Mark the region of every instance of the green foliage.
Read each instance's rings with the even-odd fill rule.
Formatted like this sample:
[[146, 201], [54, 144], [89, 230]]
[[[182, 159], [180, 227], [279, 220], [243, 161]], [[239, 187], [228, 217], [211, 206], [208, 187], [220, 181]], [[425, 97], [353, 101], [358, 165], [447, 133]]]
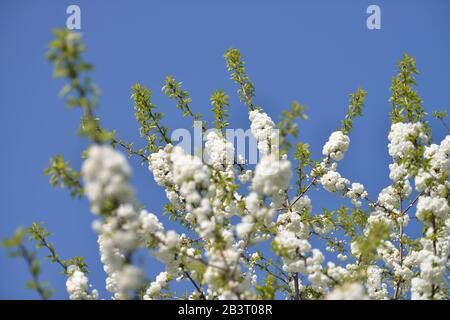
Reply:
[[323, 294], [315, 289], [311, 286], [305, 286], [305, 288], [303, 288], [300, 294], [300, 299], [303, 300], [317, 300], [323, 298]]
[[256, 290], [258, 294], [259, 299], [266, 300], [271, 300], [275, 299], [275, 295], [278, 287], [276, 279], [272, 274], [268, 274], [266, 278], [264, 280], [264, 284], [262, 285], [256, 285]]
[[201, 121], [203, 130], [207, 130], [206, 123], [203, 119], [203, 115], [199, 113], [193, 113], [189, 105], [192, 101], [187, 91], [182, 90], [181, 86], [183, 82], [178, 82], [173, 78], [171, 76], [167, 76], [165, 80], [165, 84], [162, 88], [163, 92], [170, 98], [176, 100], [176, 108], [181, 110], [184, 117], [192, 117], [194, 122], [197, 121]]
[[355, 93], [350, 94], [350, 100], [347, 114], [344, 120], [342, 120], [342, 129], [341, 129], [344, 134], [348, 135], [352, 129], [353, 125], [353, 119], [358, 116], [362, 116], [362, 110], [364, 106], [365, 101], [365, 97], [368, 93], [359, 87]]
[[40, 262], [37, 258], [37, 253], [27, 248], [23, 242], [23, 241], [27, 234], [27, 229], [19, 228], [14, 234], [11, 238], [4, 239], [1, 244], [2, 247], [6, 248], [10, 257], [20, 257], [24, 259], [27, 264], [28, 270], [32, 278], [32, 279], [25, 283], [26, 288], [31, 289], [36, 291], [40, 297], [44, 300], [48, 299], [53, 295], [54, 291], [47, 282], [40, 281], [41, 270], [41, 266]]
[[151, 101], [151, 96], [152, 92], [144, 86], [137, 84], [132, 87], [133, 91], [131, 97], [134, 101], [135, 117], [139, 124], [141, 137], [145, 137], [147, 140], [147, 145], [144, 149], [145, 151], [156, 152], [159, 148], [158, 143], [171, 143], [171, 140], [168, 136], [168, 129], [159, 123], [163, 116], [163, 114], [155, 111], [155, 106]]
[[447, 111], [433, 111], [432, 116], [439, 120], [443, 119], [447, 117]]
[[450, 127], [447, 124], [444, 119], [447, 117], [447, 111], [434, 111], [431, 115], [439, 121], [440, 121], [443, 126], [448, 130], [446, 131], [450, 131]]
[[287, 139], [289, 135], [296, 139], [298, 138], [298, 125], [296, 122], [297, 119], [307, 120], [308, 118], [306, 114], [304, 113], [305, 107], [296, 101], [293, 101], [291, 105], [291, 110], [286, 110], [282, 112], [280, 116], [280, 120], [277, 124], [277, 128], [279, 129], [280, 149], [282, 154], [287, 154], [292, 146], [291, 142]]
[[141, 161], [141, 165], [149, 160], [145, 154], [146, 148], [134, 149], [134, 143], [127, 142], [113, 137], [111, 140], [111, 144], [114, 148], [118, 145], [127, 151], [130, 159], [132, 156], [136, 156], [140, 157]]
[[85, 50], [80, 34], [66, 29], [54, 29], [55, 39], [49, 43], [50, 48], [47, 54], [47, 59], [54, 64], [54, 76], [66, 78], [68, 82], [63, 88], [60, 93], [61, 97], [66, 97], [66, 105], [70, 107], [80, 107], [83, 111], [83, 116], [80, 122], [80, 134], [89, 136], [94, 141], [98, 142], [105, 141], [110, 139], [108, 132], [101, 129], [97, 120], [94, 116], [93, 111], [96, 106], [99, 93], [98, 89], [91, 83], [91, 79], [84, 74], [92, 70], [93, 66], [82, 59], [82, 54]]
[[297, 180], [296, 178], [297, 192], [298, 195], [306, 191], [306, 186], [302, 186], [302, 182], [307, 178], [306, 167], [313, 165], [314, 161], [311, 159], [311, 155], [308, 144], [300, 142], [298, 142], [295, 150], [293, 156], [298, 162], [296, 166]]
[[377, 249], [380, 245], [381, 241], [388, 238], [390, 229], [389, 226], [381, 222], [372, 226], [367, 234], [362, 235], [358, 238], [357, 243], [359, 249], [361, 253], [361, 257], [356, 257], [361, 261], [368, 263], [377, 257]]
[[246, 73], [245, 63], [238, 49], [229, 48], [224, 55], [227, 65], [227, 69], [231, 74], [231, 78], [235, 83], [239, 85], [238, 93], [240, 96], [240, 101], [247, 105], [250, 110], [254, 110], [253, 99], [255, 95], [255, 89], [253, 84], [249, 78]]
[[212, 110], [216, 119], [213, 122], [217, 130], [221, 130], [223, 134], [223, 129], [227, 127], [230, 124], [227, 122], [228, 114], [227, 108], [229, 107], [229, 101], [228, 103], [229, 96], [225, 94], [223, 90], [215, 90], [210, 99], [211, 103], [213, 107]]
[[[341, 206], [338, 210], [331, 211], [330, 221], [333, 221], [335, 227], [343, 231], [345, 236], [351, 237], [353, 239], [359, 234], [366, 224], [368, 216], [369, 214], [358, 208], [354, 208], [350, 210], [347, 206]], [[323, 209], [325, 213], [329, 211]]]
[[55, 157], [50, 159], [50, 163], [49, 167], [44, 170], [44, 174], [50, 177], [50, 184], [54, 187], [60, 185], [61, 189], [67, 187], [70, 191], [73, 198], [77, 197], [80, 198], [83, 196], [83, 188], [81, 184], [80, 178], [81, 174], [70, 167], [69, 161], [64, 161], [63, 156], [59, 154]]
[[86, 264], [83, 257], [76, 256], [70, 259], [66, 260], [61, 259], [57, 253], [52, 243], [48, 242], [47, 238], [51, 235], [42, 225], [43, 224], [34, 222], [31, 227], [27, 228], [25, 232], [29, 235], [29, 239], [35, 241], [37, 249], [45, 248], [49, 251], [49, 255], [46, 257], [53, 263], [58, 263], [63, 269], [63, 273], [67, 274], [69, 265], [74, 265], [78, 267], [81, 271], [86, 273], [88, 272]]
[[405, 53], [403, 59], [398, 64], [398, 74], [392, 78], [392, 84], [390, 88], [392, 92], [390, 99], [391, 104], [392, 104], [391, 119], [393, 123], [402, 122], [414, 122], [421, 121], [426, 114], [426, 113], [422, 105], [422, 100], [414, 89], [416, 83], [415, 76], [419, 73], [416, 67], [416, 62], [414, 58], [409, 56]]

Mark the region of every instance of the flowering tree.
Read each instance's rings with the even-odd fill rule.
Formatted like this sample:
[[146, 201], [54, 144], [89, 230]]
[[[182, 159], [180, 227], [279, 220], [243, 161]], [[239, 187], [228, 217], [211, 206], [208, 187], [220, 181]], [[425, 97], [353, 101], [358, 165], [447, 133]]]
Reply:
[[[62, 91], [68, 106], [82, 110], [80, 134], [89, 138], [91, 145], [83, 154], [84, 162], [78, 173], [59, 155], [52, 159], [46, 171], [52, 185], [66, 187], [74, 197], [87, 197], [94, 217], [93, 228], [97, 234], [102, 264], [107, 275], [106, 286], [113, 299], [359, 299], [447, 299], [447, 271], [450, 248], [448, 232], [450, 227], [448, 198], [450, 187], [448, 179], [450, 136], [446, 136], [439, 144], [432, 143], [432, 133], [420, 98], [414, 89], [417, 71], [414, 59], [406, 54], [398, 64], [398, 74], [392, 79], [391, 116], [388, 151], [393, 161], [389, 166], [391, 183], [372, 199], [361, 183], [349, 181], [339, 173], [338, 167], [349, 147], [353, 121], [362, 114], [366, 93], [362, 88], [351, 94], [347, 114], [340, 127], [331, 134], [322, 151], [322, 159], [312, 160], [307, 144], [297, 140], [297, 121], [306, 118], [303, 106], [294, 102], [291, 109], [283, 112], [277, 124], [254, 101], [255, 89], [246, 72], [241, 54], [235, 49], [228, 49], [224, 56], [231, 78], [237, 85], [241, 102], [247, 106], [251, 132], [256, 141], [261, 160], [254, 167], [240, 154], [235, 154], [235, 145], [227, 139], [229, 97], [222, 91], [215, 91], [210, 98], [215, 120], [211, 125], [191, 109], [189, 93], [173, 78], [167, 76], [163, 90], [183, 114], [196, 122], [206, 137], [205, 150], [197, 156], [176, 145], [169, 135], [170, 129], [163, 125], [163, 116], [151, 101], [152, 91], [139, 84], [132, 87], [135, 114], [145, 146], [139, 149], [118, 138], [117, 132], [105, 130], [94, 114], [98, 93], [87, 74], [93, 67], [83, 60], [84, 47], [79, 34], [57, 29], [48, 54], [56, 76], [68, 79]], [[60, 265], [67, 278], [66, 286], [70, 299], [99, 299], [99, 293], [89, 285], [86, 265], [81, 257], [62, 260], [48, 239], [49, 233], [40, 224], [34, 223], [30, 228], [18, 230], [14, 236], [3, 243], [12, 255], [24, 257], [33, 279], [27, 284], [45, 299], [51, 296], [51, 289], [40, 280], [40, 265], [35, 252], [23, 242], [28, 235], [36, 245], [49, 251], [51, 261]], [[163, 210], [185, 232], [180, 234], [161, 223], [156, 215], [140, 205], [129, 182], [131, 170], [123, 151], [147, 164], [156, 184], [164, 188], [168, 201]], [[321, 187], [352, 203], [335, 210], [313, 214], [308, 192]], [[137, 252], [144, 249], [165, 265], [165, 270], [150, 279], [136, 263]], [[324, 254], [310, 244], [313, 237], [326, 243], [327, 257], [335, 255], [342, 263], [326, 262]], [[190, 282], [192, 292], [182, 295], [177, 292], [174, 281]], [[421, 237], [413, 238], [407, 234], [411, 224], [423, 225]], [[435, 112], [434, 116], [445, 126], [445, 112]], [[264, 243], [269, 243], [272, 250], [260, 250]]]

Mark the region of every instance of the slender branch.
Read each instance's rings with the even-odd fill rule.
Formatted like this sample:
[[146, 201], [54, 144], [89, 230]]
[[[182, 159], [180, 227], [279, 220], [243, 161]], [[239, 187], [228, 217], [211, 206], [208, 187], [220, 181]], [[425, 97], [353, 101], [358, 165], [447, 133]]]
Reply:
[[46, 294], [46, 290], [42, 287], [41, 283], [40, 283], [38, 274], [33, 270], [33, 262], [34, 260], [32, 255], [26, 247], [21, 243], [18, 246], [21, 256], [25, 259], [29, 271], [32, 276], [32, 280], [35, 288], [42, 300], [47, 300], [48, 298]]
[[294, 275], [295, 296], [295, 300], [300, 300], [299, 283], [299, 276], [297, 272], [295, 272]]
[[414, 205], [418, 200], [420, 196], [421, 196], [425, 193], [424, 192], [423, 190], [421, 193], [417, 195], [415, 199], [411, 202], [405, 210], [404, 212], [403, 210], [403, 214], [407, 213]]
[[289, 206], [289, 209], [291, 209], [300, 199], [311, 187], [316, 181], [317, 179], [317, 177], [314, 177], [313, 179], [308, 185], [303, 192], [300, 193], [297, 197], [292, 200]]
[[450, 128], [446, 123], [444, 120], [445, 119], [439, 118], [438, 119], [447, 130], [448, 131], [450, 132]]
[[185, 276], [187, 277], [194, 286], [197, 291], [200, 295], [200, 298], [204, 300], [206, 300], [206, 298], [202, 290], [198, 284], [196, 282], [190, 275], [187, 271], [183, 271]]
[[146, 157], [142, 154], [131, 148], [131, 146], [127, 145], [121, 141], [114, 138], [113, 138], [110, 140], [114, 143], [112, 144], [116, 144], [120, 146], [129, 152], [130, 154], [135, 155], [136, 155], [142, 158], [143, 161], [148, 162], [148, 158]]
[[[399, 200], [399, 208], [401, 213], [402, 211], [400, 218], [400, 224], [399, 229], [400, 227], [399, 242], [399, 249], [400, 259], [399, 263], [401, 268], [403, 265], [403, 249], [404, 251], [403, 242], [403, 215], [406, 213], [403, 213], [402, 204], [402, 198], [400, 195]], [[399, 298], [400, 294], [400, 288], [402, 280], [400, 277], [397, 281], [397, 282], [394, 295], [394, 299], [396, 300]]]

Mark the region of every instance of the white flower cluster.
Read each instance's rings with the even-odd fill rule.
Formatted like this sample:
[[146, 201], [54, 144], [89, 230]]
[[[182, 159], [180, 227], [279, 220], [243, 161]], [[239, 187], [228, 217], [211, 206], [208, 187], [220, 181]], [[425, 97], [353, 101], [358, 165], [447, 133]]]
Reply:
[[276, 250], [281, 256], [283, 260], [283, 270], [287, 272], [299, 272], [303, 274], [308, 275], [308, 279], [317, 291], [324, 291], [330, 279], [324, 274], [322, 264], [324, 257], [320, 250], [316, 249], [312, 249], [310, 242], [308, 241], [309, 233], [307, 225], [302, 221], [302, 217], [308, 216], [311, 209], [311, 200], [304, 194], [294, 206], [293, 210], [282, 214], [278, 217], [277, 224], [277, 234], [274, 239], [274, 243]]
[[154, 179], [157, 184], [165, 188], [166, 195], [169, 200], [176, 208], [180, 208], [181, 204], [180, 204], [183, 200], [179, 193], [179, 186], [176, 185], [173, 178], [173, 164], [171, 160], [171, 154], [174, 148], [172, 144], [167, 144], [164, 148], [157, 151], [153, 153], [148, 157], [149, 163], [149, 170], [153, 173]]
[[239, 238], [244, 239], [253, 231], [256, 221], [262, 222], [266, 227], [270, 227], [275, 214], [274, 210], [265, 206], [259, 196], [256, 192], [251, 192], [245, 199], [245, 206], [247, 210], [248, 214], [244, 215], [241, 222], [236, 227], [236, 232]]
[[389, 212], [385, 212], [387, 211], [378, 207], [377, 209], [371, 212], [369, 216], [367, 221], [366, 226], [364, 233], [367, 235], [374, 226], [383, 225], [391, 227], [395, 224], [394, 223], [389, 217]]
[[308, 240], [298, 238], [294, 232], [286, 230], [282, 230], [277, 233], [274, 242], [282, 255], [284, 264], [282, 269], [289, 272], [299, 272], [306, 273], [306, 263], [305, 259], [300, 259], [299, 256], [300, 255], [304, 256], [311, 251], [311, 246]]
[[448, 285], [446, 279], [448, 272], [447, 268], [448, 262], [448, 257], [450, 253], [450, 245], [447, 237], [438, 239], [437, 244], [433, 244], [432, 240], [426, 239], [422, 239], [421, 242], [423, 249], [417, 253], [417, 260], [420, 268], [420, 272], [419, 276], [412, 279], [411, 284], [411, 297], [413, 300], [434, 299], [447, 299], [447, 287]]
[[[342, 160], [349, 147], [350, 141], [349, 137], [341, 131], [335, 131], [330, 135], [329, 139], [324, 146], [322, 152], [327, 157], [312, 171], [312, 176], [319, 177], [318, 182], [329, 192], [342, 192], [342, 195], [348, 197], [354, 205], [358, 207], [362, 205], [360, 199], [364, 199], [367, 198], [368, 194], [361, 183], [353, 183], [349, 189], [350, 181], [342, 176], [337, 170], [337, 161]], [[335, 161], [330, 161], [330, 158]]]
[[449, 210], [448, 200], [444, 198], [431, 197], [425, 196], [420, 196], [417, 205], [416, 214], [417, 218], [427, 224], [431, 224], [430, 217], [432, 216], [443, 221], [444, 221], [448, 218]]
[[323, 147], [322, 154], [333, 159], [333, 160], [338, 161], [342, 160], [349, 147], [350, 141], [349, 137], [341, 131], [334, 131], [330, 136], [328, 140]]
[[205, 148], [207, 156], [208, 156], [207, 161], [214, 169], [219, 170], [223, 170], [232, 167], [234, 160], [234, 147], [232, 143], [228, 141], [220, 134], [215, 130], [208, 132], [206, 139]]
[[288, 210], [278, 216], [277, 223], [280, 231], [285, 230], [294, 233], [298, 238], [303, 239], [307, 239], [308, 235], [308, 229], [307, 225], [303, 221], [304, 217], [309, 215], [312, 209], [311, 200], [307, 195], [303, 195], [293, 206], [292, 210]]
[[144, 300], [152, 300], [156, 297], [161, 294], [161, 290], [166, 286], [167, 286], [169, 279], [169, 275], [168, 273], [164, 271], [159, 274], [158, 275], [154, 281], [150, 284], [143, 297]]
[[156, 234], [158, 240], [158, 251], [152, 254], [165, 265], [166, 271], [169, 275], [175, 276], [179, 270], [180, 263], [182, 263], [182, 259], [177, 260], [177, 256], [181, 251], [186, 250], [184, 247], [186, 237], [184, 234], [180, 236], [178, 233], [172, 230], [165, 232], [160, 232]]
[[395, 187], [391, 185], [385, 188], [380, 192], [378, 196], [377, 203], [384, 208], [388, 210], [393, 210], [397, 207], [400, 198], [405, 199], [411, 194], [412, 190], [411, 186], [408, 180], [406, 180], [399, 184]]
[[368, 194], [366, 190], [365, 192], [364, 186], [360, 183], [352, 183], [351, 188], [347, 191], [346, 195], [356, 207], [360, 207], [362, 205], [361, 201], [358, 200], [367, 198]]
[[[444, 194], [446, 190], [450, 189], [450, 184], [448, 181], [448, 175], [450, 164], [450, 135], [447, 135], [442, 141], [440, 145], [433, 144], [425, 147], [424, 158], [428, 161], [430, 169], [427, 171], [421, 168], [415, 178], [415, 186], [418, 191], [429, 191], [432, 196], [446, 196]], [[439, 181], [445, 181], [445, 184], [436, 183]], [[433, 185], [433, 189], [429, 187]]]
[[239, 238], [246, 238], [253, 229], [256, 221], [261, 221], [266, 227], [270, 227], [274, 214], [274, 210], [263, 205], [262, 196], [268, 196], [272, 202], [272, 207], [279, 207], [286, 195], [290, 180], [292, 175], [290, 162], [286, 160], [280, 160], [273, 154], [263, 156], [263, 157], [256, 167], [254, 177], [252, 181], [252, 187], [253, 191], [246, 197], [246, 204], [247, 214], [243, 216], [241, 223], [236, 226], [236, 231]]
[[210, 173], [208, 167], [204, 164], [200, 158], [187, 154], [181, 147], [174, 147], [170, 154], [170, 158], [173, 165], [173, 171], [172, 171], [174, 183], [180, 187], [180, 192], [188, 204], [188, 210], [192, 210], [196, 206], [200, 205], [202, 198], [202, 192], [208, 189], [210, 182]]
[[212, 214], [212, 206], [210, 200], [215, 191], [215, 187], [210, 178], [211, 174], [209, 168], [204, 164], [200, 158], [187, 154], [181, 147], [174, 147], [170, 155], [171, 161], [173, 165], [173, 175], [174, 183], [179, 187], [179, 191], [181, 195], [185, 200], [188, 212], [187, 220], [191, 222], [197, 222], [200, 236], [205, 239], [210, 239], [215, 229], [216, 222]]
[[265, 113], [257, 109], [249, 112], [249, 119], [251, 122], [251, 131], [253, 135], [256, 139], [258, 143], [258, 150], [263, 154], [275, 153], [278, 149], [279, 139], [278, 132], [272, 119]]
[[344, 190], [347, 186], [350, 183], [348, 179], [342, 177], [339, 172], [336, 171], [332, 169], [331, 169], [325, 173], [320, 179], [319, 181], [326, 190], [330, 192], [335, 192]]
[[326, 299], [329, 300], [367, 300], [367, 296], [365, 292], [364, 287], [359, 283], [348, 283], [341, 286], [336, 287], [333, 291], [327, 294]]
[[405, 165], [395, 162], [389, 165], [390, 172], [389, 177], [389, 178], [395, 182], [401, 181], [405, 180], [409, 178], [409, 174], [407, 169]]
[[116, 299], [128, 299], [130, 291], [136, 290], [140, 287], [142, 279], [142, 271], [128, 262], [125, 257], [131, 255], [133, 251], [141, 245], [142, 232], [141, 227], [141, 216], [138, 214], [133, 191], [128, 182], [131, 172], [125, 157], [108, 145], [93, 145], [88, 150], [87, 157], [82, 166], [82, 175], [86, 185], [87, 198], [91, 201], [91, 208], [94, 214], [103, 214], [104, 209], [108, 211], [103, 222], [97, 220], [93, 224], [94, 229], [99, 235], [98, 241], [102, 260], [105, 271], [108, 275], [106, 281], [108, 290], [113, 293]]
[[121, 203], [132, 202], [134, 198], [134, 193], [128, 182], [131, 172], [131, 170], [124, 155], [116, 151], [110, 146], [92, 145], [88, 151], [88, 156], [82, 166], [82, 175], [85, 182], [85, 193], [91, 203], [91, 209], [93, 213], [100, 214], [103, 208], [104, 203], [108, 200], [114, 199]]
[[427, 137], [423, 131], [423, 125], [421, 122], [413, 123], [405, 123], [400, 122], [392, 124], [388, 138], [390, 142], [388, 145], [389, 155], [395, 160], [404, 158], [410, 155], [415, 149], [414, 142], [418, 139], [424, 142], [427, 141]]
[[291, 165], [288, 160], [278, 159], [275, 155], [271, 154], [263, 157], [256, 167], [254, 177], [252, 183], [252, 189], [262, 195], [273, 197], [280, 195], [280, 193], [285, 193], [289, 186], [290, 180], [292, 176]]
[[[253, 175], [253, 171], [249, 169], [245, 169], [247, 170], [241, 170], [241, 172], [239, 172], [238, 177], [239, 181], [243, 184], [248, 182], [252, 179]], [[237, 164], [242, 165], [244, 165], [246, 162], [244, 156], [243, 157], [240, 153], [237, 157]]]
[[172, 164], [171, 166], [170, 154], [174, 148], [171, 144], [167, 144], [164, 148], [157, 151], [153, 153], [148, 157], [149, 163], [149, 170], [153, 173], [155, 181], [158, 185], [165, 187], [169, 187], [173, 185]]
[[367, 268], [367, 279], [366, 286], [369, 298], [377, 300], [384, 300], [388, 298], [388, 293], [387, 288], [387, 284], [382, 282], [382, 269], [376, 265], [372, 265]]
[[393, 273], [396, 278], [401, 280], [399, 288], [400, 292], [405, 292], [409, 289], [411, 284], [411, 280], [414, 274], [413, 270], [416, 266], [417, 262], [416, 252], [412, 251], [408, 254], [403, 253], [403, 259], [402, 261], [400, 251], [390, 240], [385, 240], [380, 243], [382, 244], [377, 248], [377, 253], [389, 268], [392, 268]]
[[[220, 177], [221, 183], [215, 183], [215, 193], [212, 192], [211, 202], [215, 217], [221, 222], [223, 217], [229, 217], [236, 214], [239, 210], [237, 207], [237, 198], [241, 198], [237, 193], [232, 191], [235, 177], [234, 162], [234, 148], [233, 144], [225, 139], [219, 131], [213, 130], [208, 133], [205, 146], [206, 154], [208, 157], [206, 160], [213, 172], [213, 175]], [[247, 170], [240, 176], [240, 180], [250, 180], [252, 175], [251, 171]], [[245, 162], [241, 155], [236, 162], [241, 164]], [[230, 197], [230, 192], [234, 192], [234, 197]]]
[[[117, 241], [127, 236], [124, 233], [115, 231], [113, 239], [106, 234], [100, 234], [98, 240], [100, 252], [100, 258], [104, 266], [104, 269], [108, 276], [106, 280], [106, 289], [114, 294], [114, 299], [127, 299], [130, 291], [140, 288], [143, 278], [142, 270], [126, 262], [125, 256], [117, 245]], [[121, 234], [118, 239], [115, 235], [117, 233]], [[128, 242], [125, 246], [129, 246]]]
[[85, 273], [81, 271], [78, 267], [79, 266], [71, 265], [67, 268], [68, 278], [66, 284], [66, 288], [68, 293], [71, 300], [94, 300], [98, 299], [98, 291], [94, 289], [89, 293], [90, 286], [89, 281]]
[[[216, 296], [222, 300], [237, 300], [239, 296], [249, 290], [251, 283], [251, 273], [246, 278], [242, 278], [242, 273], [238, 263], [243, 250], [237, 246], [232, 246], [223, 250], [221, 249], [210, 248], [206, 253], [209, 263], [204, 274], [204, 280], [208, 285], [208, 296], [212, 297]], [[219, 281], [224, 278], [229, 279], [225, 290]]]

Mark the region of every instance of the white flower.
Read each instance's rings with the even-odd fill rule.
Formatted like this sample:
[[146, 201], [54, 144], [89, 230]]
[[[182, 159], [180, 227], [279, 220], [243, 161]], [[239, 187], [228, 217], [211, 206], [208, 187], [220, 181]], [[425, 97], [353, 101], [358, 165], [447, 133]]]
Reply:
[[246, 183], [250, 181], [252, 177], [253, 173], [252, 170], [245, 170], [245, 171], [238, 175], [238, 178], [241, 183]]
[[407, 179], [409, 176], [409, 174], [406, 168], [403, 164], [398, 164], [397, 162], [393, 162], [395, 163], [389, 165], [390, 172], [389, 177], [389, 178], [395, 182]]
[[224, 137], [223, 137], [214, 130], [209, 132], [206, 139], [205, 148], [206, 153], [209, 157], [207, 161], [216, 169], [222, 169], [228, 166], [232, 166], [234, 161], [234, 147], [232, 143], [226, 141]]
[[293, 206], [293, 210], [298, 214], [304, 214], [308, 215], [311, 212], [312, 208], [311, 200], [305, 193]]
[[251, 122], [251, 131], [253, 135], [256, 139], [258, 143], [258, 149], [262, 154], [266, 155], [270, 153], [274, 152], [278, 150], [278, 132], [276, 129], [275, 124], [269, 116], [265, 113], [259, 110], [254, 110], [249, 112], [249, 118]]
[[118, 293], [120, 298], [127, 297], [128, 292], [139, 289], [142, 284], [143, 276], [142, 271], [138, 268], [132, 265], [128, 264], [121, 269], [115, 273], [113, 277], [116, 283]]
[[87, 152], [87, 157], [82, 166], [82, 173], [85, 184], [85, 193], [91, 203], [91, 209], [93, 213], [100, 214], [106, 199], [115, 200], [120, 203], [133, 203], [134, 199], [133, 191], [128, 182], [131, 172], [130, 168], [125, 157], [108, 145], [92, 145]]
[[174, 248], [178, 245], [180, 238], [179, 234], [172, 230], [169, 230], [165, 235], [164, 243], [169, 249], [173, 249]]
[[342, 160], [349, 147], [350, 141], [349, 137], [341, 131], [334, 131], [330, 136], [328, 140], [324, 146], [322, 152], [323, 155], [328, 156], [337, 161]]
[[346, 179], [341, 177], [341, 176], [337, 171], [329, 170], [331, 171], [327, 171], [320, 179], [320, 182], [327, 191], [332, 192], [336, 192], [344, 189], [349, 183], [350, 182]]
[[[422, 238], [421, 243], [423, 247], [418, 253], [416, 258], [420, 268], [420, 274], [411, 280], [411, 298], [415, 300], [420, 299], [447, 299], [447, 287], [448, 285], [446, 280], [447, 274], [448, 249], [449, 245], [448, 237], [439, 238], [434, 243], [430, 240]], [[436, 247], [437, 256], [434, 252]], [[440, 245], [444, 243], [444, 247]]]
[[163, 226], [155, 215], [146, 211], [147, 210], [142, 210], [140, 216], [141, 223], [144, 234], [152, 235], [163, 231]]
[[171, 165], [170, 155], [174, 147], [170, 144], [168, 144], [162, 149], [158, 150], [158, 152], [152, 153], [149, 157], [149, 170], [154, 174], [154, 178], [158, 185], [167, 187], [173, 185], [173, 178]]
[[239, 223], [236, 227], [236, 232], [239, 238], [242, 239], [246, 238], [248, 235], [252, 230], [255, 224], [252, 216], [251, 215], [248, 215], [244, 216], [241, 223]]
[[390, 156], [395, 159], [401, 159], [410, 155], [410, 153], [414, 151], [415, 147], [413, 141], [419, 138], [423, 141], [426, 141], [426, 137], [423, 132], [423, 126], [421, 122], [413, 123], [403, 123], [400, 122], [392, 124], [390, 132], [388, 138], [390, 142], [388, 146]]
[[336, 287], [334, 290], [327, 294], [326, 299], [329, 300], [367, 300], [367, 297], [365, 293], [364, 288], [361, 284], [357, 283], [348, 283], [341, 286]]
[[74, 265], [70, 265], [67, 269], [68, 277], [66, 284], [66, 288], [68, 293], [71, 300], [93, 300], [98, 299], [98, 294], [97, 290], [92, 290], [92, 292], [88, 294], [89, 286], [89, 281], [85, 273], [81, 271], [78, 267]]
[[352, 203], [357, 207], [361, 206], [361, 202], [357, 200], [367, 198], [368, 194], [364, 189], [364, 185], [363, 185], [359, 183], [352, 183], [351, 187], [352, 188], [348, 190], [346, 194], [348, 198], [350, 198]]
[[437, 198], [425, 196], [420, 196], [417, 205], [416, 215], [418, 219], [423, 221], [427, 219], [427, 214], [431, 214], [437, 218], [444, 220], [447, 218], [449, 211], [448, 200], [444, 198]]
[[387, 289], [387, 285], [384, 283], [382, 283], [382, 269], [376, 265], [372, 265], [367, 268], [367, 281], [366, 285], [369, 297], [372, 299], [381, 300], [387, 299], [388, 294]]
[[127, 203], [119, 206], [117, 210], [117, 216], [124, 219], [129, 219], [133, 217], [137, 214], [135, 210], [135, 207], [129, 203]]
[[280, 191], [284, 191], [288, 189], [290, 181], [292, 175], [290, 162], [286, 160], [278, 160], [275, 155], [266, 155], [261, 160], [256, 167], [255, 171], [255, 175], [252, 182], [252, 189], [263, 195], [272, 196], [279, 194]]
[[155, 281], [150, 284], [143, 298], [145, 300], [152, 300], [152, 299], [160, 294], [162, 289], [166, 286], [169, 280], [169, 274], [166, 272], [162, 272], [156, 277]]

